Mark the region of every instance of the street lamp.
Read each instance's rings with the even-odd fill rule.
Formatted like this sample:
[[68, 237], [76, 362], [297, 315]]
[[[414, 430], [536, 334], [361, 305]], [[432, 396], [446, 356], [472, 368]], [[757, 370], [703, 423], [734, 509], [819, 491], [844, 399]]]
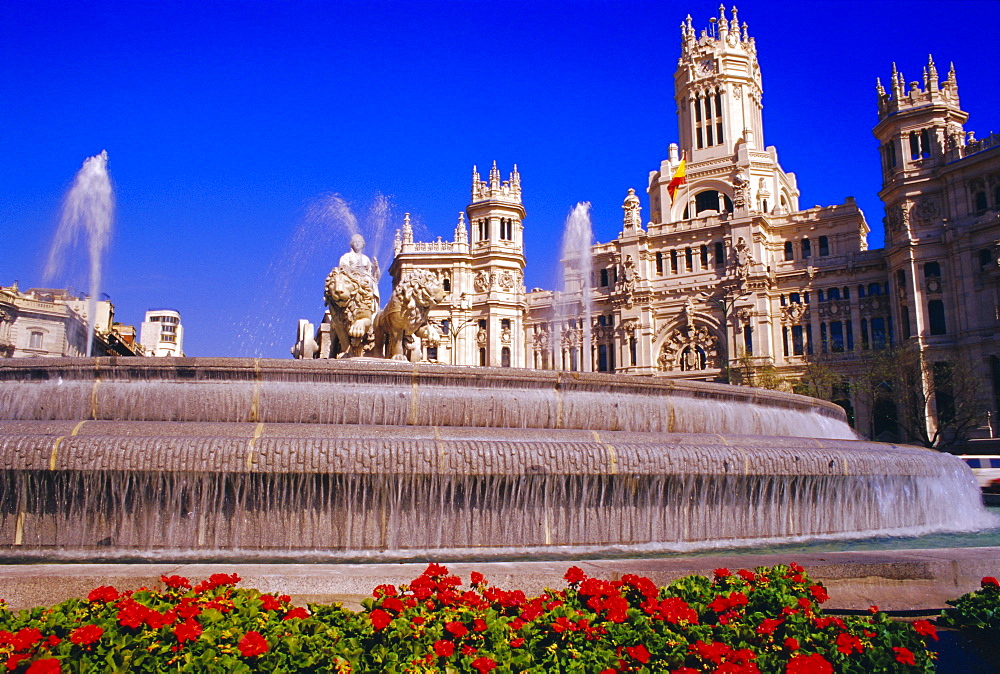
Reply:
[[751, 291], [744, 291], [739, 294], [735, 294], [734, 290], [728, 290], [720, 295], [710, 296], [703, 294], [705, 299], [718, 307], [722, 312], [722, 322], [724, 342], [724, 371], [725, 383], [731, 383], [730, 376], [730, 351], [729, 328], [729, 317], [737, 302], [753, 294]]

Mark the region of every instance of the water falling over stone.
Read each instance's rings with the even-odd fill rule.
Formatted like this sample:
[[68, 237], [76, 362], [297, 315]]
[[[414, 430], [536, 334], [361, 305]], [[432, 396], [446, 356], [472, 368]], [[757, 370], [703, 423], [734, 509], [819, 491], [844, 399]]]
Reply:
[[87, 356], [92, 354], [96, 307], [101, 289], [103, 257], [109, 245], [112, 231], [114, 207], [114, 195], [107, 167], [108, 155], [106, 150], [85, 160], [63, 202], [59, 225], [53, 242], [43, 276], [47, 282], [53, 280], [64, 268], [67, 256], [81, 239], [85, 240], [89, 264], [87, 316], [89, 336], [87, 340]]
[[492, 559], [533, 555], [616, 554], [795, 541], [972, 530], [992, 524], [970, 470], [959, 458], [916, 447], [856, 441], [840, 407], [796, 395], [706, 383], [586, 373], [457, 367], [368, 360], [146, 359], [77, 358], [0, 361], [0, 558], [11, 560], [235, 560]]

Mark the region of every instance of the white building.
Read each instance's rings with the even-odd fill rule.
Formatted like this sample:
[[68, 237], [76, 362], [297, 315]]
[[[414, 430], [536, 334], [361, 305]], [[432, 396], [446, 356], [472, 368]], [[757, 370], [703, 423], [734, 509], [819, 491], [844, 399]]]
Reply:
[[183, 328], [179, 312], [168, 309], [148, 310], [141, 326], [140, 343], [147, 356], [162, 357], [183, 357]]

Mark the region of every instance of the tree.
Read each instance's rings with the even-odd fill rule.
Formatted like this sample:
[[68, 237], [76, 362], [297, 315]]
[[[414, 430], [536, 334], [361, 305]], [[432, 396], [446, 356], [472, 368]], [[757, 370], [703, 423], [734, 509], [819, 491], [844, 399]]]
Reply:
[[731, 367], [730, 374], [733, 379], [732, 383], [744, 386], [778, 390], [785, 390], [790, 386], [783, 377], [779, 376], [777, 369], [770, 358], [757, 358], [741, 349], [736, 360], [736, 365]]

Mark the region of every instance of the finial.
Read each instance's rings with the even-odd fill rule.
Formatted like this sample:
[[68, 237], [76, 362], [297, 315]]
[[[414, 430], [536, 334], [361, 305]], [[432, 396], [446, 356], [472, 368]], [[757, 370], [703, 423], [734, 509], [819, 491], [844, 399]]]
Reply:
[[880, 97], [885, 96], [885, 90], [883, 86], [879, 77], [877, 77], [877, 83], [876, 88], [877, 92]]
[[748, 30], [748, 24], [744, 21], [742, 25], [743, 41], [747, 41], [750, 38]]
[[455, 236], [454, 241], [457, 243], [468, 243], [466, 223], [463, 210], [459, 212], [458, 222], [455, 229]]
[[413, 243], [413, 236], [411, 222], [409, 213], [404, 213], [404, 221], [402, 231], [402, 237], [403, 243]]
[[929, 79], [927, 66], [924, 66], [922, 70], [922, 78], [924, 89], [927, 90], [929, 89]]

